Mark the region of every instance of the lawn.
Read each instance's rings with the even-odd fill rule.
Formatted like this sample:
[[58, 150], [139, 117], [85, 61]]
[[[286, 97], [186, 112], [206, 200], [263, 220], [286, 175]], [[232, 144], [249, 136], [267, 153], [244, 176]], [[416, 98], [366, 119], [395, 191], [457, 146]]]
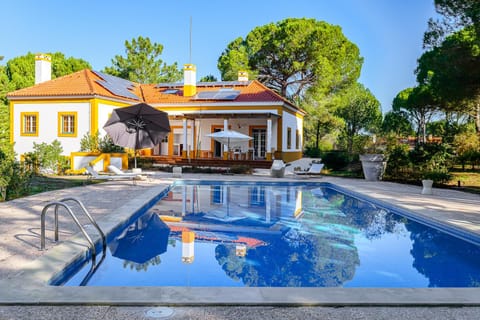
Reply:
[[461, 189], [468, 192], [476, 193], [480, 193], [480, 172], [476, 171], [469, 170], [463, 171], [456, 169], [450, 172], [453, 176], [452, 180], [448, 184], [449, 187], [453, 187]]
[[69, 188], [86, 185], [87, 183], [91, 183], [91, 181], [87, 181], [87, 176], [74, 176], [68, 175], [64, 176], [44, 175], [37, 175], [39, 176], [34, 176], [30, 182], [29, 195], [31, 195], [43, 192]]

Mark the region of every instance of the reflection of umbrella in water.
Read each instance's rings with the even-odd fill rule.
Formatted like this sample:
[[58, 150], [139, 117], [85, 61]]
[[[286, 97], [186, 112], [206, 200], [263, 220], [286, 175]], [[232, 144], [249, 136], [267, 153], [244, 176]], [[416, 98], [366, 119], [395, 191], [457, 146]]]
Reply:
[[249, 141], [249, 140], [254, 139], [253, 138], [249, 136], [233, 130], [226, 130], [222, 131], [219, 131], [206, 135], [221, 143], [225, 145], [227, 145], [228, 150], [230, 150], [230, 146], [231, 142], [232, 144]]
[[115, 257], [141, 264], [146, 262], [159, 255], [166, 252], [167, 248], [170, 231], [169, 227], [154, 213], [147, 213], [140, 217], [136, 222], [131, 225], [120, 235], [113, 240], [109, 245], [110, 250]]
[[114, 144], [135, 150], [135, 169], [137, 165], [136, 158], [136, 150], [144, 148], [152, 148], [160, 143], [163, 138], [171, 131], [169, 123], [168, 114], [162, 111], [156, 109], [145, 103], [141, 103], [132, 106], [114, 109], [110, 117], [103, 127], [112, 140]]

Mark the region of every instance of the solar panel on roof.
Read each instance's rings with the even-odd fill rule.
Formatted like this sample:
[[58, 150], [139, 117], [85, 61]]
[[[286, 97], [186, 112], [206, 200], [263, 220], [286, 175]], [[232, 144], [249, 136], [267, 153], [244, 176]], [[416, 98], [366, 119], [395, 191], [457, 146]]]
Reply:
[[183, 87], [183, 83], [177, 83], [179, 82], [173, 83], [174, 82], [170, 83], [160, 83], [155, 86], [155, 88], [168, 88]]
[[197, 83], [197, 87], [212, 87], [231, 86], [245, 86], [249, 85], [251, 81], [218, 81], [216, 82], [199, 82]]
[[226, 89], [222, 89], [220, 90], [199, 92], [194, 99], [197, 100], [233, 100], [237, 98], [240, 94], [240, 90]]
[[97, 71], [93, 71], [96, 75], [103, 80], [96, 80], [96, 82], [102, 86], [111, 93], [115, 95], [124, 97], [136, 100], [140, 100], [139, 97], [129, 90], [134, 89], [134, 84], [130, 81], [110, 75]]
[[217, 100], [233, 100], [237, 98], [240, 93], [240, 91], [236, 90], [219, 90], [217, 94], [215, 95], [214, 99]]
[[203, 92], [200, 92], [196, 95], [195, 99], [200, 100], [209, 100], [214, 99], [215, 94], [216, 96], [217, 91], [207, 91]]

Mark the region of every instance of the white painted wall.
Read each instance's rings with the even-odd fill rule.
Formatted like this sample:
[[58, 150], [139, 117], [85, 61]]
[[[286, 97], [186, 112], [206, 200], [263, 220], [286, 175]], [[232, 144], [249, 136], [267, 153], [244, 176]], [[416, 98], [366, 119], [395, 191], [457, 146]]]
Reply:
[[[64, 155], [70, 155], [71, 152], [75, 152], [80, 150], [80, 141], [84, 134], [89, 131], [90, 115], [90, 103], [86, 102], [81, 102], [77, 103], [35, 103], [23, 104], [25, 103], [14, 104], [13, 113], [13, 129], [14, 149], [18, 157], [22, 154], [33, 151], [33, 143], [51, 143], [56, 139], [61, 143]], [[58, 137], [58, 112], [77, 112], [77, 137]], [[34, 137], [20, 135], [21, 125], [22, 118], [20, 118], [21, 112], [38, 112], [38, 136]]]
[[103, 127], [109, 118], [114, 109], [119, 108], [121, 107], [119, 106], [114, 106], [103, 103], [99, 103], [98, 106], [98, 128], [100, 136], [102, 137], [107, 134], [105, 130], [103, 130]]
[[[302, 145], [303, 125], [302, 120], [291, 114], [284, 111], [283, 116], [283, 126], [282, 133], [283, 137], [282, 144], [282, 151], [302, 151]], [[291, 128], [291, 148], [287, 150], [287, 128]], [[296, 149], [296, 130], [299, 130], [300, 134], [300, 138], [299, 149]]]

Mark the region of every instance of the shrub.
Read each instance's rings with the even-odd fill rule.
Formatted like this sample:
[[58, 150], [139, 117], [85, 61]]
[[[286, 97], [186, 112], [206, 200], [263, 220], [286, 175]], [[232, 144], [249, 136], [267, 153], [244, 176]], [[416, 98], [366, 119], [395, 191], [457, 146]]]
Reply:
[[411, 164], [409, 156], [409, 149], [408, 145], [402, 144], [397, 144], [388, 147], [387, 151], [387, 155], [388, 159], [386, 168], [385, 175], [394, 179], [406, 179], [410, 171]]
[[8, 200], [18, 198], [27, 195], [29, 191], [30, 187], [30, 183], [33, 173], [33, 172], [28, 169], [29, 168], [22, 165], [17, 161], [12, 162], [12, 174], [6, 192], [6, 199]]
[[125, 149], [122, 147], [114, 144], [110, 137], [106, 134], [104, 137], [99, 140], [99, 148], [100, 152], [105, 153], [125, 153]]
[[230, 168], [230, 172], [236, 174], [248, 174], [252, 173], [252, 170], [250, 166], [244, 165], [235, 165]]
[[329, 151], [331, 152], [326, 152], [322, 154], [322, 161], [325, 165], [328, 168], [332, 170], [337, 171], [342, 169], [346, 167], [352, 160], [351, 156], [346, 152], [342, 151]]
[[16, 198], [26, 194], [29, 188], [32, 172], [25, 167], [20, 165], [19, 161], [15, 161], [13, 150], [4, 150], [0, 149], [0, 201], [8, 200]]
[[437, 183], [445, 183], [449, 182], [452, 178], [452, 175], [446, 171], [434, 170], [433, 170], [423, 174], [423, 179], [428, 179], [432, 180]]
[[315, 158], [319, 158], [321, 154], [321, 150], [318, 148], [313, 147], [309, 146], [307, 146], [305, 150], [305, 155], [308, 157]]
[[54, 173], [56, 174], [60, 172], [62, 167], [65, 162], [64, 156], [60, 155], [63, 151], [61, 144], [58, 140], [54, 140], [51, 144], [44, 143], [38, 144], [34, 142], [33, 147], [34, 151], [29, 153], [25, 153], [25, 160], [26, 164], [30, 169], [30, 171], [34, 171], [36, 173], [41, 172]]
[[85, 152], [99, 152], [99, 143], [100, 137], [99, 139], [99, 134], [98, 132], [95, 134], [86, 133], [81, 139], [80, 144], [80, 151]]
[[124, 148], [114, 144], [110, 137], [106, 135], [101, 138], [98, 132], [95, 134], [90, 134], [88, 133], [83, 136], [80, 142], [80, 151], [87, 152], [115, 153], [124, 153], [125, 149]]

